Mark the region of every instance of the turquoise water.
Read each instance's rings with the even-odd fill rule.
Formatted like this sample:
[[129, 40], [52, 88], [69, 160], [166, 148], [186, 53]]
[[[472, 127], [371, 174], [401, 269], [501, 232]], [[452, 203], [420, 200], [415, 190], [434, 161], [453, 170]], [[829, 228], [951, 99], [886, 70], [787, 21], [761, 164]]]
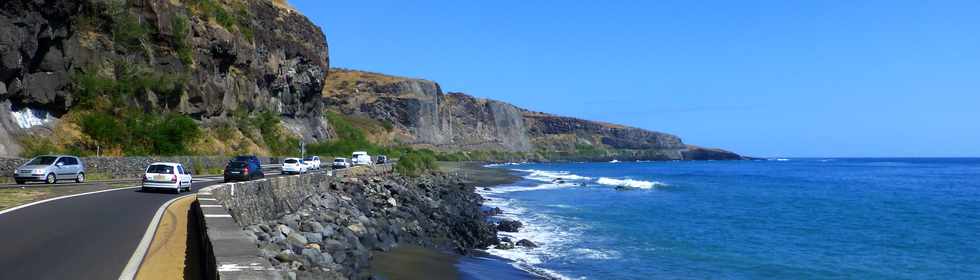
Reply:
[[[515, 239], [526, 238], [543, 245], [537, 249], [488, 250], [494, 254], [514, 260], [516, 266], [558, 278], [617, 279], [980, 279], [980, 159], [791, 159], [787, 160], [747, 161], [542, 164], [505, 165], [496, 167], [519, 170], [526, 180], [483, 192], [488, 205], [503, 208], [506, 217], [522, 220], [527, 226], [522, 232], [507, 235]], [[616, 190], [617, 185], [631, 188]]]

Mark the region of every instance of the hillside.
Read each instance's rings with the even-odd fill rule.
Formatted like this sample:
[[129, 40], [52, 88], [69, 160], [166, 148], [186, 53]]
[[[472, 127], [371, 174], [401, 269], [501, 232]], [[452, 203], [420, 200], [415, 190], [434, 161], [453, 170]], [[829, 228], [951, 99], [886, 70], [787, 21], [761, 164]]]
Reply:
[[[217, 0], [139, 1], [111, 0], [51, 1], [10, 0], [0, 5], [0, 156], [14, 156], [27, 150], [49, 148], [81, 153], [100, 151], [117, 154], [228, 152], [239, 149], [268, 153], [284, 135], [295, 134], [310, 141], [329, 138], [331, 131], [321, 115], [322, 107], [319, 94], [329, 66], [326, 41], [322, 31], [301, 14], [267, 0]], [[182, 123], [184, 128], [200, 124], [200, 129], [190, 135], [174, 133], [139, 139], [141, 133], [181, 129], [166, 123]], [[282, 124], [284, 131], [265, 131], [252, 125], [263, 122]], [[194, 139], [176, 148], [164, 147], [166, 140], [179, 141]]]
[[499, 101], [474, 97], [463, 93], [444, 93], [437, 82], [359, 71], [329, 68], [328, 44], [322, 31], [302, 14], [276, 0], [187, 0], [153, 1], [111, 0], [53, 1], [10, 0], [0, 4], [0, 158], [52, 153], [68, 153], [86, 156], [179, 155], [225, 155], [234, 154], [285, 155], [298, 153], [301, 141], [316, 151], [338, 156], [355, 149], [405, 151], [404, 147], [429, 149], [428, 156], [441, 156], [445, 159], [613, 160], [737, 159], [741, 157], [731, 152], [685, 145], [677, 136], [624, 126], [534, 112]]
[[323, 92], [325, 108], [345, 114], [378, 120], [392, 124], [392, 132], [403, 144], [446, 151], [474, 151], [491, 149], [523, 154], [530, 159], [567, 160], [612, 160], [741, 159], [739, 155], [719, 149], [707, 149], [684, 144], [680, 138], [673, 135], [636, 128], [530, 111], [500, 101], [478, 98], [461, 93], [444, 93], [436, 82], [346, 69], [332, 69]]

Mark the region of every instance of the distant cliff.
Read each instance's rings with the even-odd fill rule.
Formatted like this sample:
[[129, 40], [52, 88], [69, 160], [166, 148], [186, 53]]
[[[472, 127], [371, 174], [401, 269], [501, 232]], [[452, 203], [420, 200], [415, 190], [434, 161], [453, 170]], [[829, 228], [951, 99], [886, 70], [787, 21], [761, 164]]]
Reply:
[[201, 121], [227, 117], [234, 113], [271, 112], [282, 117], [285, 123], [308, 140], [329, 138], [330, 130], [321, 117], [322, 107], [320, 93], [329, 65], [326, 40], [320, 29], [299, 13], [268, 0], [123, 1], [119, 0], [44, 1], [22, 0], [5, 0], [0, 3], [0, 156], [16, 156], [20, 149], [15, 137], [32, 134], [45, 135], [53, 130], [71, 129], [57, 126], [64, 115], [81, 108], [107, 111], [120, 117], [122, 109], [187, 115]]
[[436, 82], [418, 79], [412, 79], [346, 69], [333, 69], [323, 91], [325, 108], [347, 114], [381, 120], [393, 125], [395, 134], [406, 144], [447, 151], [496, 149], [527, 154], [530, 159], [547, 160], [679, 160], [741, 159], [740, 155], [719, 149], [708, 149], [687, 145], [677, 136], [630, 127], [530, 111], [503, 102], [473, 97], [462, 93], [444, 93]]

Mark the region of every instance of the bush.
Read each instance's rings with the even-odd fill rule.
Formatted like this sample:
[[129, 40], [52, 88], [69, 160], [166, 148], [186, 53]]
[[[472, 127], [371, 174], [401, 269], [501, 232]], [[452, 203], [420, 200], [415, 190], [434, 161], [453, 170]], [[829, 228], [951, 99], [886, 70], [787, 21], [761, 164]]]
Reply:
[[347, 156], [356, 151], [367, 151], [373, 154], [384, 153], [385, 149], [377, 146], [368, 140], [364, 132], [353, 125], [350, 120], [339, 114], [327, 111], [326, 117], [338, 138], [330, 141], [311, 144], [306, 147], [309, 154], [340, 156]]
[[143, 42], [147, 39], [151, 29], [137, 17], [130, 13], [126, 1], [121, 1], [111, 0], [107, 2], [108, 5], [107, 10], [112, 19], [111, 30], [113, 41], [121, 46], [126, 50], [133, 51], [141, 49]]
[[56, 154], [61, 152], [57, 148], [52, 142], [49, 138], [44, 137], [28, 136], [24, 136], [19, 141], [22, 145], [23, 149], [19, 156], [27, 158], [31, 158], [39, 155]]
[[188, 37], [190, 33], [190, 24], [188, 18], [182, 15], [178, 15], [172, 18], [171, 26], [173, 30], [172, 44], [178, 57], [185, 65], [189, 65], [193, 64], [193, 54], [192, 49], [188, 41]]
[[[71, 76], [73, 88], [78, 100], [78, 105], [85, 109], [105, 110], [115, 108], [126, 107], [128, 100], [136, 96], [143, 95], [152, 91], [163, 100], [171, 102], [177, 102], [184, 91], [184, 87], [187, 82], [187, 77], [179, 73], [170, 73], [155, 71], [142, 64], [132, 64], [121, 61], [117, 61], [113, 64], [115, 77], [106, 77], [100, 74], [97, 67], [87, 67], [82, 70], [73, 71]], [[104, 98], [110, 102], [102, 106], [98, 102]]]
[[196, 122], [189, 117], [174, 113], [164, 115], [134, 111], [125, 112], [125, 118], [105, 112], [96, 111], [89, 113], [82, 117], [79, 124], [82, 132], [96, 141], [98, 145], [105, 149], [119, 148], [127, 155], [175, 155], [188, 154], [190, 145], [201, 137], [202, 133]]
[[436, 159], [433, 152], [428, 150], [411, 150], [400, 157], [394, 167], [397, 172], [403, 175], [412, 176], [418, 176], [426, 172], [437, 169]]

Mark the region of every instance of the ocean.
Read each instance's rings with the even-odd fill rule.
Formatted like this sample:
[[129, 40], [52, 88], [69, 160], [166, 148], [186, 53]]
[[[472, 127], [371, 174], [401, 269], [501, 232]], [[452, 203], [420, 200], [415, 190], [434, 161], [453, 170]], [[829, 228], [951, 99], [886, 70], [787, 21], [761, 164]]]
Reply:
[[511, 260], [516, 267], [558, 279], [980, 279], [980, 159], [937, 159], [857, 158], [853, 159], [785, 159], [746, 161], [579, 163], [557, 164], [509, 164], [492, 166], [516, 171], [525, 178], [518, 182], [480, 191], [489, 207], [499, 207], [505, 212], [499, 217], [520, 220], [525, 225], [518, 233], [500, 233], [514, 240], [527, 239], [539, 244], [539, 248], [491, 249], [487, 252]]

